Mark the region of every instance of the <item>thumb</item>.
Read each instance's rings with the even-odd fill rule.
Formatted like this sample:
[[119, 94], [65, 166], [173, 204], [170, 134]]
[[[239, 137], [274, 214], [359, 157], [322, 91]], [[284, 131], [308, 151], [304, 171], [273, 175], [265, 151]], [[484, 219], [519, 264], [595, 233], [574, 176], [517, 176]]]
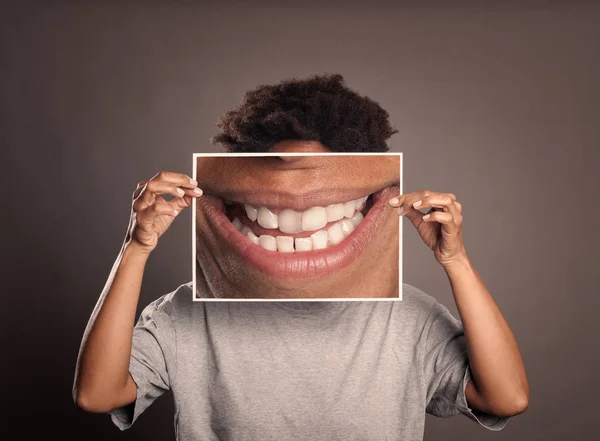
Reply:
[[424, 215], [423, 213], [411, 206], [407, 206], [406, 203], [403, 208], [403, 210], [401, 214], [402, 215], [410, 220], [413, 225], [413, 226], [418, 227], [423, 221], [422, 219]]

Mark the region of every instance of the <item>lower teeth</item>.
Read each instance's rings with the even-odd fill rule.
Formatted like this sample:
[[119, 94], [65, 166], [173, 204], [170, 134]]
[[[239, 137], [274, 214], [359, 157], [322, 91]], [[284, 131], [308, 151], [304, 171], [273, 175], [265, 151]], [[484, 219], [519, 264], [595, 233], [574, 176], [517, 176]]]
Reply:
[[291, 236], [276, 236], [266, 235], [256, 236], [248, 226], [242, 225], [241, 221], [236, 217], [232, 222], [236, 229], [246, 236], [255, 244], [267, 250], [283, 252], [297, 252], [324, 249], [338, 244], [346, 238], [362, 221], [364, 217], [361, 212], [357, 212], [351, 219], [347, 218], [336, 222], [327, 229], [318, 231], [308, 237], [298, 238], [293, 239]]

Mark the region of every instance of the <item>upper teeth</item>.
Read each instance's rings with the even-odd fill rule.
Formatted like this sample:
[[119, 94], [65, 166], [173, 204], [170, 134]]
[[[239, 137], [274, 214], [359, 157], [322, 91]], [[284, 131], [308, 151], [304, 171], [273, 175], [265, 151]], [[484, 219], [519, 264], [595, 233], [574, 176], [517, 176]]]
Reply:
[[278, 229], [282, 232], [290, 234], [294, 234], [304, 231], [313, 231], [321, 229], [330, 222], [334, 222], [344, 218], [350, 219], [354, 216], [356, 211], [360, 211], [366, 202], [367, 197], [363, 197], [358, 199], [342, 203], [333, 204], [325, 207], [312, 207], [302, 212], [298, 212], [290, 209], [286, 209], [277, 214], [264, 207], [257, 208], [249, 204], [243, 204], [248, 218], [252, 221], [257, 221], [260, 226], [267, 229]]
[[294, 238], [290, 236], [279, 236], [263, 235], [257, 236], [247, 225], [243, 225], [236, 217], [232, 223], [236, 229], [246, 236], [255, 244], [267, 250], [283, 252], [292, 252], [324, 249], [338, 244], [344, 240], [362, 221], [363, 217], [362, 213], [358, 212], [350, 219], [344, 219], [336, 222], [327, 229], [323, 229], [316, 232], [307, 237], [300, 237]]

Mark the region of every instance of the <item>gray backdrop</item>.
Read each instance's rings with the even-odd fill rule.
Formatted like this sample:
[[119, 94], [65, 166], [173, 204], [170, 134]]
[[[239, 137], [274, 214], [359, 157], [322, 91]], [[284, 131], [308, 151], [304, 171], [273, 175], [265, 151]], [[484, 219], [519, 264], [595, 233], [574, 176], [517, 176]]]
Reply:
[[[427, 189], [455, 192], [464, 207], [466, 248], [510, 323], [521, 346], [531, 385], [531, 407], [499, 433], [487, 432], [465, 418], [428, 419], [425, 440], [596, 440], [600, 359], [595, 321], [598, 309], [598, 198], [600, 66], [600, 8], [589, 3], [521, 2], [519, 6], [475, 6], [476, 2], [415, 2], [400, 5], [284, 6], [280, 1], [241, 7], [232, 2], [173, 6], [156, 2], [147, 7], [121, 2], [103, 6], [3, 6], [1, 16], [1, 125], [3, 161], [3, 252], [2, 339], [9, 352], [2, 355], [4, 430], [21, 432], [21, 440], [38, 431], [68, 439], [174, 439], [171, 397], [164, 396], [148, 410], [128, 433], [119, 433], [107, 416], [90, 415], [76, 409], [69, 394], [81, 334], [120, 247], [128, 220], [131, 194], [137, 181], [151, 176], [161, 169], [192, 173], [192, 153], [216, 151], [208, 142], [219, 114], [237, 104], [246, 89], [288, 77], [328, 72], [342, 72], [350, 86], [382, 103], [401, 132], [392, 139], [393, 150], [405, 152], [405, 190]], [[141, 306], [191, 279], [191, 212], [181, 216], [151, 258], [145, 275]], [[445, 275], [405, 219], [404, 280], [432, 294], [456, 312]]]

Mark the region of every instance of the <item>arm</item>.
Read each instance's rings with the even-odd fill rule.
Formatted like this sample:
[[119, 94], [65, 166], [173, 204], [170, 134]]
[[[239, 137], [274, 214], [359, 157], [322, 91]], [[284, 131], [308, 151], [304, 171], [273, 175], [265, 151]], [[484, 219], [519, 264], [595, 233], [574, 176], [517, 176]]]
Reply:
[[[462, 235], [462, 207], [453, 194], [433, 192], [426, 190], [406, 194], [391, 200], [390, 204], [398, 209], [400, 215], [408, 218], [415, 227], [423, 240], [434, 252], [436, 259], [446, 271], [463, 325], [469, 358], [472, 380], [466, 386], [465, 395], [469, 406], [480, 411], [498, 416], [511, 416], [521, 413], [527, 408], [529, 399], [529, 388], [524, 366], [515, 338], [497, 305], [468, 258], [464, 246]], [[422, 213], [416, 209], [431, 208], [428, 213]]]
[[[192, 198], [202, 194], [195, 181], [185, 175], [166, 172], [161, 172], [148, 181], [140, 182], [135, 192], [131, 218], [125, 242], [92, 314], [84, 333], [77, 363], [73, 393], [77, 405], [90, 412], [105, 412], [130, 404], [136, 400], [137, 388], [129, 372], [135, 316], [146, 262], [152, 250], [156, 247], [159, 237], [166, 232], [174, 219], [183, 209], [191, 204]], [[161, 194], [170, 194], [176, 197], [167, 202]]]
[[124, 245], [89, 321], [83, 337], [76, 370], [76, 381], [74, 391], [75, 400], [79, 407], [89, 412], [106, 412], [133, 402], [136, 398], [136, 386], [128, 372], [136, 309], [140, 292], [143, 274], [148, 255], [134, 245]]
[[454, 296], [464, 329], [472, 375], [472, 381], [467, 384], [465, 393], [469, 406], [483, 412], [500, 416], [511, 416], [524, 412], [528, 406], [529, 396], [529, 388], [524, 366], [516, 340], [509, 326], [487, 288], [465, 255], [464, 260], [445, 268]]

